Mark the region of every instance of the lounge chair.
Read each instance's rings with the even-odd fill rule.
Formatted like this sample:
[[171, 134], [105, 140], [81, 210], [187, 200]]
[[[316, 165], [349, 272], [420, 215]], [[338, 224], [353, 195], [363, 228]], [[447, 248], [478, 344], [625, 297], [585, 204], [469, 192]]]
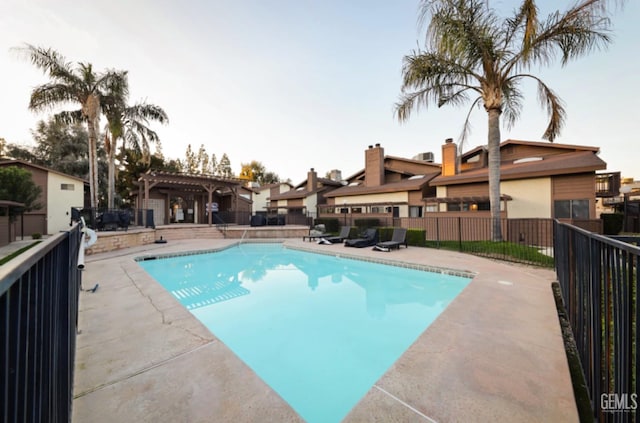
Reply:
[[343, 226], [341, 229], [340, 234], [337, 236], [333, 236], [323, 237], [318, 240], [318, 243], [324, 244], [328, 244], [341, 243], [346, 239], [347, 239], [349, 235], [351, 230], [351, 226]]
[[352, 239], [346, 239], [344, 242], [345, 247], [352, 247], [361, 248], [374, 245], [378, 242], [378, 234], [377, 229], [373, 228], [369, 228], [363, 233], [360, 238]]
[[373, 249], [379, 251], [389, 251], [393, 249], [399, 249], [401, 244], [408, 248], [408, 245], [406, 240], [406, 236], [407, 228], [394, 228], [391, 240], [377, 243]]
[[320, 224], [315, 226], [309, 230], [309, 234], [305, 236], [302, 237], [303, 241], [308, 240], [310, 241], [315, 240], [322, 238], [331, 236], [331, 234], [327, 233], [326, 234], [325, 226], [324, 224]]

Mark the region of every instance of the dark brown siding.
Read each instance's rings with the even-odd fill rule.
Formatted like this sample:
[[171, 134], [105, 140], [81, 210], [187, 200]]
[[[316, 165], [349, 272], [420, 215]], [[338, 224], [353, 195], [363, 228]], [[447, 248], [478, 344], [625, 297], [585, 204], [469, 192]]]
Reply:
[[488, 196], [489, 194], [488, 183], [473, 183], [475, 184], [453, 185], [447, 187], [447, 197], [479, 196]]
[[[20, 216], [17, 216], [15, 224], [16, 226], [16, 231], [20, 236], [29, 237], [35, 233], [42, 234], [47, 234], [46, 229], [46, 215], [39, 213], [25, 213], [23, 223]], [[22, 228], [24, 228], [24, 235], [22, 232]]]
[[385, 176], [385, 183], [389, 183], [402, 181], [401, 180], [401, 174], [397, 173], [386, 173]]
[[[440, 169], [436, 165], [432, 164], [428, 164], [428, 162], [420, 163], [416, 163], [404, 161], [395, 160], [391, 158], [385, 159], [385, 167], [387, 171], [391, 171], [395, 172], [415, 174], [415, 175], [439, 173]], [[389, 182], [387, 179], [387, 183]]]
[[531, 157], [542, 157], [570, 152], [573, 150], [562, 149], [553, 147], [521, 145], [515, 145], [511, 144], [506, 146], [501, 149], [501, 162], [513, 162], [514, 160]]
[[247, 201], [240, 199], [239, 199], [237, 203], [237, 210], [238, 212], [249, 213], [251, 212], [251, 203]]
[[559, 199], [580, 199], [591, 198], [595, 199], [595, 173], [588, 173], [590, 174], [585, 174], [565, 176], [557, 176], [552, 178], [552, 195], [554, 200]]
[[552, 178], [552, 205], [554, 200], [575, 200], [586, 199], [590, 200], [589, 214], [591, 219], [595, 218], [595, 173], [586, 173], [586, 174], [563, 176], [557, 176]]
[[421, 191], [409, 191], [408, 199], [409, 205], [418, 206], [424, 206], [424, 202], [422, 200], [423, 195]]
[[13, 241], [11, 237], [10, 230], [9, 216], [0, 216], [0, 246], [6, 245]]
[[478, 157], [478, 161], [467, 162], [461, 163], [460, 171], [465, 172], [469, 170], [487, 167], [488, 165], [488, 153], [485, 151], [481, 151], [473, 157]]
[[303, 200], [301, 199], [293, 199], [287, 201], [287, 205], [290, 207], [302, 207], [303, 205]]
[[[48, 234], [46, 222], [47, 210], [47, 200], [48, 196], [47, 187], [47, 172], [41, 169], [35, 168], [20, 163], [10, 164], [30, 172], [34, 183], [41, 188], [41, 192], [36, 202], [42, 205], [40, 209], [24, 213], [24, 236], [29, 236], [34, 233], [44, 234]], [[20, 221], [20, 217], [18, 217], [18, 221], [16, 223], [16, 229], [19, 234], [22, 235], [21, 231], [22, 225]]]

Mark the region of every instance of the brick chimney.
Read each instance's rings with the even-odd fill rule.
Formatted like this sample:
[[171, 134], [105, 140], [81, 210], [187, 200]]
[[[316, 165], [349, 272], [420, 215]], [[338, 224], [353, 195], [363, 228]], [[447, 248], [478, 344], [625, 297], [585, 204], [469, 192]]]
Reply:
[[342, 180], [342, 175], [341, 171], [337, 169], [334, 169], [330, 171], [330, 179], [334, 181], [341, 182]]
[[307, 191], [315, 191], [317, 188], [317, 174], [314, 169], [312, 167], [308, 173], [307, 182]]
[[445, 139], [445, 143], [442, 147], [442, 176], [452, 176], [457, 174], [457, 147], [452, 138]]
[[372, 147], [371, 144], [365, 152], [365, 186], [372, 187], [383, 185], [385, 181], [384, 174], [384, 150], [379, 143]]

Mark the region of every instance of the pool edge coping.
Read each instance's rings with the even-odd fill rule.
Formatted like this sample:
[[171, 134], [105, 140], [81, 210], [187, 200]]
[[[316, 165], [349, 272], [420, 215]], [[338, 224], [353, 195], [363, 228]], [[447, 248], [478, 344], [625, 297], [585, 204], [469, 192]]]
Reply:
[[157, 259], [161, 259], [216, 253], [235, 247], [242, 245], [243, 243], [252, 244], [280, 244], [284, 248], [315, 254], [327, 255], [339, 258], [344, 258], [366, 262], [393, 266], [397, 267], [442, 274], [472, 279], [479, 274], [473, 271], [457, 269], [413, 263], [400, 260], [381, 258], [371, 258], [348, 253], [340, 253], [336, 251], [320, 251], [295, 245], [288, 245], [285, 240], [272, 240], [268, 241], [256, 240], [252, 240], [248, 242], [235, 242], [223, 247], [198, 250], [191, 250], [180, 252], [153, 254], [144, 255], [133, 257], [134, 262], [147, 261]]

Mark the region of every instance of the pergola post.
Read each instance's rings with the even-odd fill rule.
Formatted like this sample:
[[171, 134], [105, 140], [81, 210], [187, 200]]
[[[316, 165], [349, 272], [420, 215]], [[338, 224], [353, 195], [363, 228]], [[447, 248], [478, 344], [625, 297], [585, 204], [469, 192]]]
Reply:
[[238, 191], [235, 187], [231, 189], [234, 195], [233, 198], [235, 214], [235, 222], [237, 223], [239, 222], [238, 207]]
[[[138, 185], [138, 196], [136, 200], [136, 209], [141, 212], [142, 208], [143, 194], [142, 185]], [[139, 214], [137, 211], [136, 215], [135, 220], [136, 225], [139, 225], [141, 223], [139, 218]]]
[[208, 190], [208, 200], [207, 204], [208, 212], [208, 225], [211, 226], [212, 224], [212, 212], [213, 214], [212, 205], [212, 191]]
[[149, 189], [149, 181], [145, 179], [144, 182], [144, 187], [143, 210], [143, 225], [146, 229], [147, 223], [147, 211], [148, 207]]
[[170, 218], [172, 210], [171, 209], [171, 205], [170, 201], [171, 197], [171, 193], [169, 190], [166, 195], [166, 200], [165, 215], [164, 224], [169, 224], [170, 222]]

